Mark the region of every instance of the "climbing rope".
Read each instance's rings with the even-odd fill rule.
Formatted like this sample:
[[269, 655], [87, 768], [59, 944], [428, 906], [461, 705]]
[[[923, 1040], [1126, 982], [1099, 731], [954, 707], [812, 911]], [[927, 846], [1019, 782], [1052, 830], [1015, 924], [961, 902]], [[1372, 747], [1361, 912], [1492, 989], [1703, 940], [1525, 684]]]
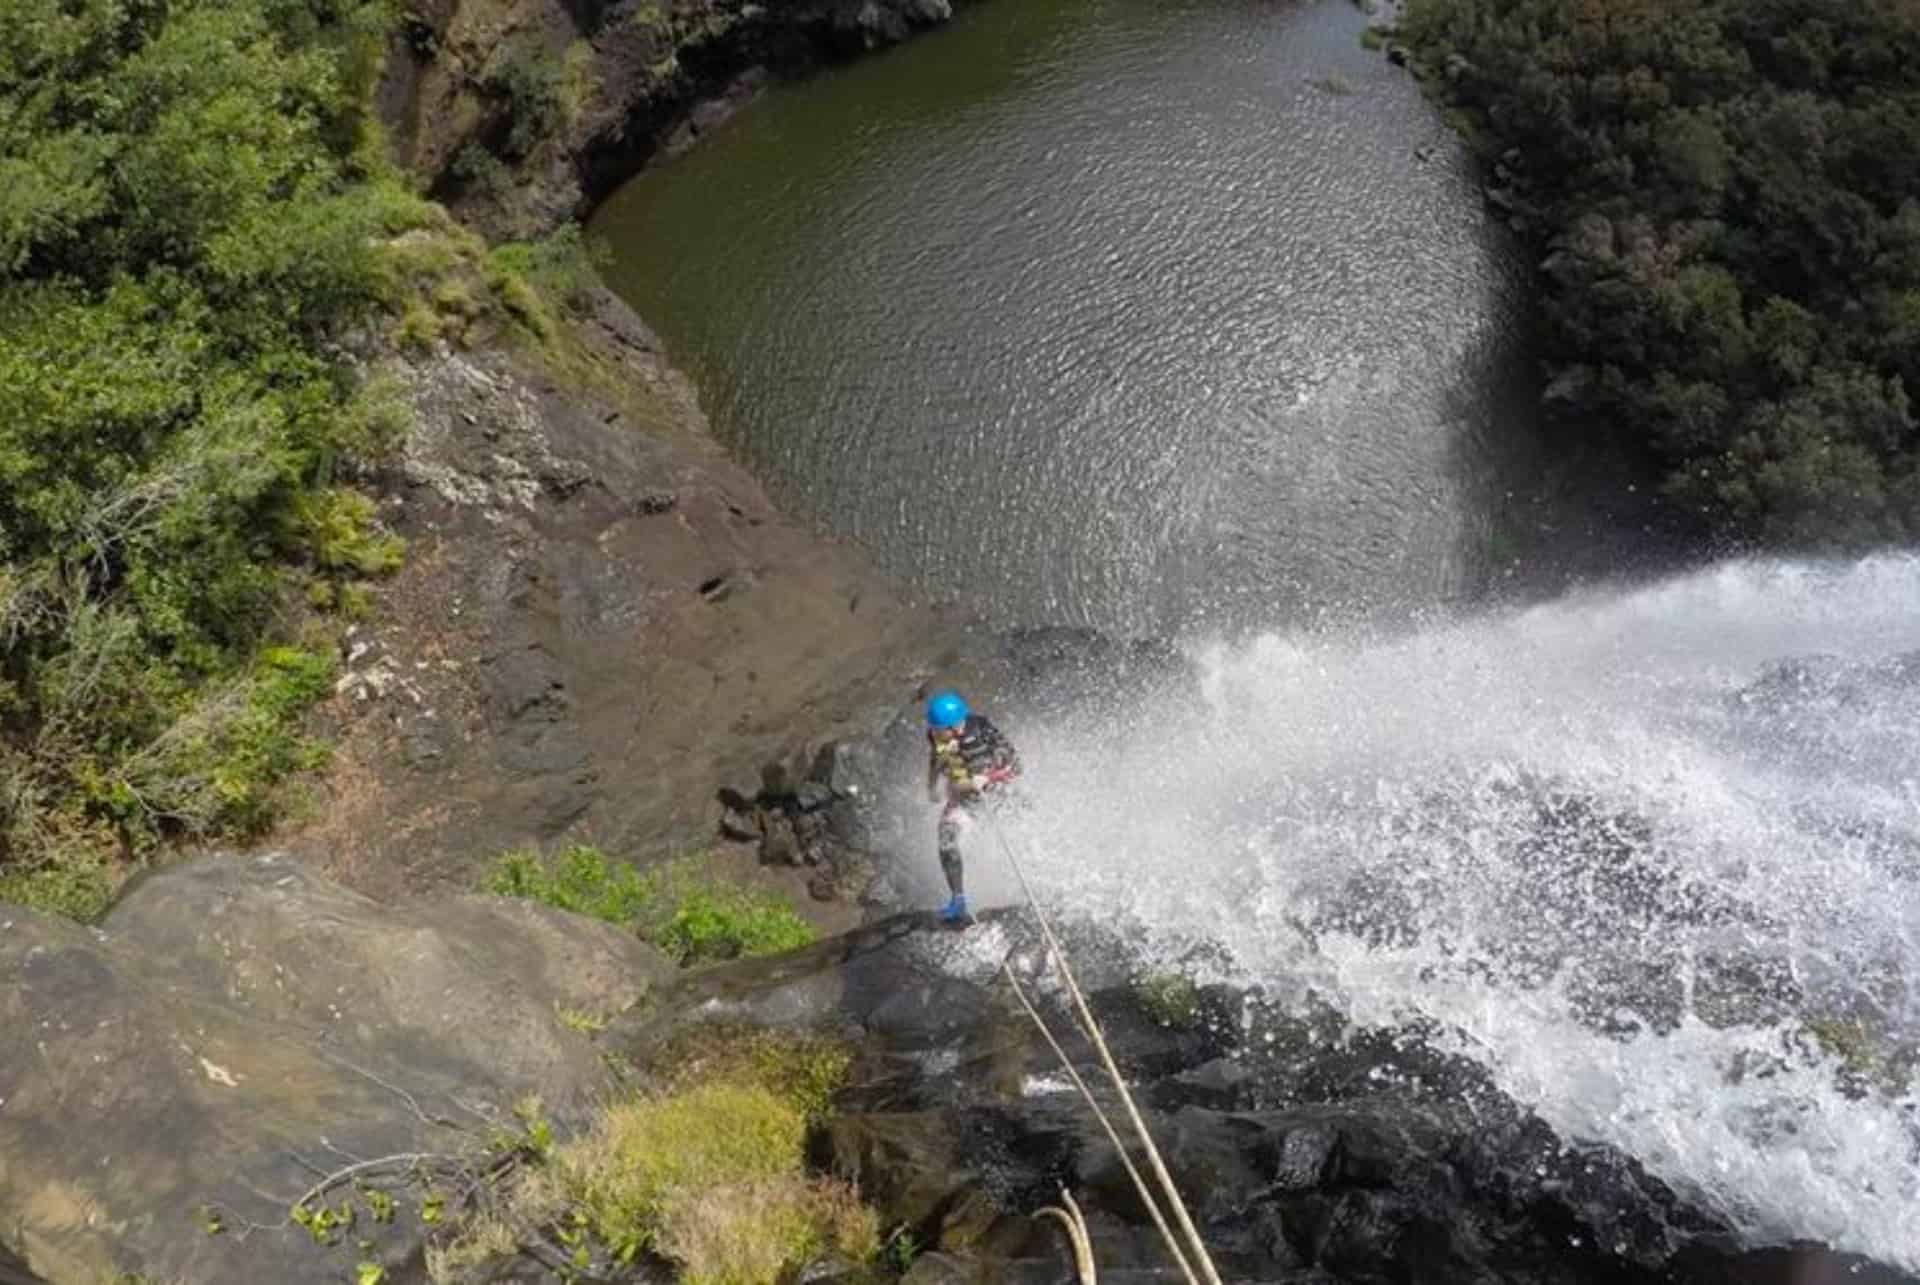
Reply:
[[[995, 819], [986, 818], [1040, 928], [1053, 963], [1067, 991], [1083, 1033], [1093, 1045], [1121, 1101], [1162, 1193], [1180, 1228], [1206, 1285], [1222, 1285], [1221, 1279], [1113, 1057], [1101, 1029], [1075, 979], [1068, 960], [1014, 850]], [[1113, 1128], [1043, 1021], [1014, 980], [1015, 993], [1045, 1036], [1059, 1060], [1101, 1120], [1174, 1255], [1188, 1280], [1198, 1285], [1191, 1265], [1174, 1245], [1175, 1241]], [[1003, 963], [1003, 972], [1013, 981], [1012, 969]]]
[[[1042, 1034], [1064, 1071], [1081, 1095], [1114, 1146], [1125, 1169], [1147, 1209], [1167, 1248], [1189, 1285], [1198, 1285], [1198, 1280], [1167, 1222], [1151, 1189], [1135, 1164], [1111, 1120], [1079, 1073], [1045, 1021], [1027, 996], [1009, 962], [1003, 961], [1002, 968], [1019, 1003]], [[1091, 1279], [1082, 1274], [1082, 1285], [1092, 1285]]]

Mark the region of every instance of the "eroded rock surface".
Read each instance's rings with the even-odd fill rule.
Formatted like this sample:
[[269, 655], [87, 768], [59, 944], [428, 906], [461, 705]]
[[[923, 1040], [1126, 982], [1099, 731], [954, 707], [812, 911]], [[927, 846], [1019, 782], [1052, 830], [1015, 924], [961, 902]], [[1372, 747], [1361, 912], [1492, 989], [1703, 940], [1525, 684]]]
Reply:
[[[124, 1277], [212, 1285], [345, 1280], [343, 1261], [286, 1222], [289, 1207], [326, 1174], [369, 1159], [473, 1149], [524, 1095], [537, 1094], [558, 1123], [577, 1119], [609, 1086], [608, 1072], [589, 1039], [561, 1019], [567, 1011], [607, 1016], [637, 1001], [674, 969], [655, 951], [615, 928], [530, 905], [474, 896], [386, 906], [330, 883], [287, 857], [205, 858], [152, 877], [132, 890], [97, 929], [0, 905], [0, 1144], [0, 1237], [55, 1285]], [[372, 1240], [371, 1260], [400, 1263], [417, 1253], [421, 1222], [409, 1215], [357, 1233]]]
[[710, 439], [692, 395], [635, 315], [604, 292], [576, 336], [600, 378], [560, 385], [537, 353], [449, 350], [399, 366], [417, 420], [385, 490], [384, 516], [409, 540], [407, 563], [383, 593], [376, 619], [349, 639], [333, 715], [339, 749], [312, 824], [285, 841], [355, 887], [381, 895], [442, 884], [470, 886], [477, 870], [505, 848], [575, 837], [627, 854], [710, 843], [721, 815], [715, 788], [835, 735], [883, 721], [950, 626], [940, 614], [913, 606], [855, 556], [775, 512], [760, 485]]

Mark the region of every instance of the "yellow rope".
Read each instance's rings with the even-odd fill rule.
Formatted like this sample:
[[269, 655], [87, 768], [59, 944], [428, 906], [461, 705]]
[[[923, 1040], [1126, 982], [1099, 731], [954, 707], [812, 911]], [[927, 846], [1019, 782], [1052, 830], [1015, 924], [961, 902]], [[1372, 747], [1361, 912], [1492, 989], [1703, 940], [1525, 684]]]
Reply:
[[1083, 1031], [1095, 1048], [1122, 1101], [1162, 1191], [1179, 1224], [1207, 1285], [1222, 1285], [1221, 1279], [1153, 1140], [1098, 1025], [1072, 973], [1068, 959], [1017, 858], [996, 821], [989, 817], [988, 821], [1001, 848], [1020, 883], [1078, 1015]]
[[1046, 1040], [1066, 1074], [1085, 1100], [1116, 1150], [1125, 1169], [1147, 1209], [1166, 1247], [1190, 1285], [1199, 1285], [1196, 1278], [1148, 1185], [1133, 1161], [1117, 1131], [1043, 1018], [1029, 999], [1010, 965], [1003, 961], [1003, 970], [1020, 1004]]

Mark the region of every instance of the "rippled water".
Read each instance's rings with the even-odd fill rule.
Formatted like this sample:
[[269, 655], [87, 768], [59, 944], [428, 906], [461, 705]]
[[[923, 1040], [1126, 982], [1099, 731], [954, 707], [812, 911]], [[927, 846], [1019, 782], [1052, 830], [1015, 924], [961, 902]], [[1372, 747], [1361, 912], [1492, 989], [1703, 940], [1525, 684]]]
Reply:
[[[1002, 619], [1186, 638], [1194, 677], [1131, 681], [1090, 702], [1001, 710], [1029, 757], [1031, 807], [1009, 824], [1058, 908], [1127, 929], [1149, 955], [1188, 961], [1197, 942], [1235, 980], [1337, 1006], [1357, 1024], [1419, 1023], [1570, 1137], [1614, 1143], [1763, 1243], [1812, 1236], [1920, 1271], [1920, 1168], [1913, 1073], [1920, 1036], [1920, 559], [1728, 565], [1644, 587], [1435, 622], [1488, 568], [1494, 514], [1525, 445], [1524, 418], [1502, 410], [1520, 315], [1505, 244], [1487, 226], [1467, 167], [1409, 81], [1357, 46], [1360, 18], [1346, 0], [995, 0], [940, 35], [764, 101], [692, 153], [620, 192], [595, 224], [617, 246], [616, 280], [695, 371], [718, 425], [793, 504], [927, 586], [982, 595]], [[938, 883], [924, 803], [900, 802], [924, 853], [895, 874], [931, 902]], [[970, 862], [970, 881], [988, 903], [1013, 893], [990, 849]]]
[[[1214, 943], [1234, 980], [1331, 1001], [1357, 1024], [1430, 1023], [1437, 1042], [1487, 1065], [1502, 1088], [1536, 1109], [1565, 1137], [1614, 1143], [1763, 1243], [1813, 1237], [1920, 1271], [1920, 1101], [1913, 1076], [1920, 1021], [1920, 557], [1904, 554], [1844, 565], [1737, 563], [1625, 593], [1595, 595], [1387, 636], [1271, 636], [1194, 653], [1201, 681], [1129, 689], [1075, 708], [1008, 712], [1030, 764], [1031, 810], [1008, 823], [1046, 897], [1065, 912], [1128, 928], [1149, 955], [1178, 960], [1197, 943]], [[1012, 900], [1013, 884], [989, 849], [970, 873], [984, 901]]]
[[637, 180], [604, 205], [592, 229], [617, 251], [611, 277], [697, 375], [715, 421], [793, 506], [867, 545], [890, 568], [936, 590], [968, 592], [1007, 622], [1087, 624], [1124, 633], [1165, 634], [1429, 604], [1469, 592], [1487, 563], [1490, 503], [1526, 417], [1503, 411], [1519, 292], [1459, 150], [1406, 76], [1358, 44], [1363, 19], [1347, 0], [1294, 4], [1216, 0], [1020, 0], [969, 9], [952, 29], [825, 79], [771, 95], [682, 159]]

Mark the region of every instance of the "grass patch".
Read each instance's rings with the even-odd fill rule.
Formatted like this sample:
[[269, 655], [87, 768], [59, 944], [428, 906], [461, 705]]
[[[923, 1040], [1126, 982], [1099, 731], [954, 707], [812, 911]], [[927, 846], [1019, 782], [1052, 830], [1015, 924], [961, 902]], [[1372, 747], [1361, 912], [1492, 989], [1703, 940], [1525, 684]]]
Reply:
[[574, 1008], [560, 1006], [555, 1009], [556, 1020], [565, 1028], [581, 1034], [592, 1035], [605, 1030], [610, 1020], [604, 1015]]
[[82, 922], [94, 922], [106, 911], [115, 890], [115, 880], [109, 866], [87, 853], [73, 859], [33, 868], [0, 870], [0, 902], [23, 906], [46, 913], [60, 915]]
[[672, 1035], [647, 1061], [644, 1068], [659, 1079], [669, 1093], [683, 1091], [701, 1083], [722, 1082], [749, 1084], [769, 1091], [810, 1121], [823, 1120], [830, 1112], [835, 1093], [845, 1084], [853, 1055], [844, 1043], [827, 1037], [786, 1033], [721, 1023], [705, 1023]]
[[493, 248], [489, 261], [501, 272], [518, 275], [574, 313], [587, 307], [592, 290], [600, 284], [600, 270], [609, 261], [610, 252], [603, 242], [586, 240], [577, 224], [567, 223], [542, 241], [510, 243]]
[[575, 1139], [555, 1144], [536, 1110], [520, 1113], [529, 1135], [514, 1144], [525, 1162], [517, 1180], [489, 1212], [464, 1224], [432, 1247], [428, 1263], [435, 1280], [449, 1280], [537, 1240], [562, 1247], [577, 1272], [602, 1276], [647, 1260], [671, 1264], [678, 1280], [709, 1285], [775, 1285], [824, 1252], [836, 1252], [859, 1264], [872, 1264], [882, 1253], [877, 1218], [845, 1183], [809, 1173], [805, 1162], [807, 1130], [845, 1069], [845, 1052], [829, 1053], [826, 1044], [758, 1034], [741, 1050], [713, 1032], [664, 1075], [662, 1092], [612, 1103]]
[[705, 872], [701, 857], [682, 858], [642, 871], [587, 845], [574, 845], [545, 858], [531, 851], [503, 855], [483, 884], [484, 891], [531, 900], [631, 928], [685, 965], [783, 952], [812, 942], [815, 932], [781, 897], [720, 880]]

